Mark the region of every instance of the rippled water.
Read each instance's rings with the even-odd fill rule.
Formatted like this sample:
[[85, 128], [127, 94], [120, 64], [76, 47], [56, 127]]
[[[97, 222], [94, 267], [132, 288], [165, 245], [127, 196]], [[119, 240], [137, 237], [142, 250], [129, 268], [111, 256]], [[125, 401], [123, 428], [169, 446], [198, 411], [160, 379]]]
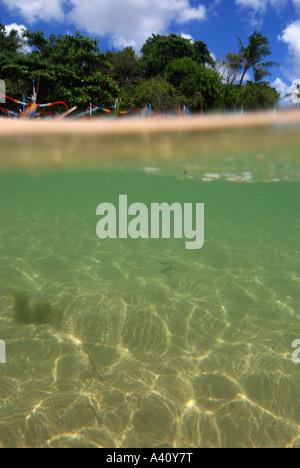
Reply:
[[[0, 174], [0, 337], [7, 345], [7, 364], [0, 364], [0, 447], [271, 447], [300, 446], [300, 366], [292, 362], [292, 342], [300, 337], [300, 257], [299, 246], [300, 216], [299, 138], [294, 130], [292, 139], [275, 146], [270, 145], [270, 134], [259, 137], [259, 149], [253, 145], [254, 131], [243, 148], [205, 151], [202, 147], [185, 156], [164, 139], [151, 159], [151, 143], [147, 147], [147, 156], [141, 161], [116, 161], [78, 170], [3, 170]], [[119, 194], [127, 194], [130, 203], [140, 201], [148, 206], [154, 202], [205, 202], [205, 246], [199, 251], [185, 251], [183, 240], [99, 240], [96, 235], [96, 206], [105, 201], [117, 204]], [[21, 324], [14, 321], [12, 291], [25, 290], [33, 302], [43, 301], [64, 312], [64, 320], [56, 325]], [[5, 142], [13, 152], [25, 143]], [[167, 148], [168, 157], [159, 158], [159, 148]], [[77, 156], [83, 148], [73, 148]], [[26, 141], [25, 152], [31, 150]]]

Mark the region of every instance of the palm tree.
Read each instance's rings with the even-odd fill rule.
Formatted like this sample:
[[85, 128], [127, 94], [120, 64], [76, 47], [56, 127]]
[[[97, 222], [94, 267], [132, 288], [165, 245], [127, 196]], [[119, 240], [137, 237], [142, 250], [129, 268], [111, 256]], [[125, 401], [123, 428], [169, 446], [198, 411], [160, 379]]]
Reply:
[[261, 81], [264, 78], [271, 75], [271, 73], [267, 70], [265, 69], [261, 66], [256, 66], [258, 67], [254, 67], [254, 79], [255, 83], [257, 83]]
[[227, 84], [233, 84], [242, 71], [242, 59], [241, 55], [231, 51], [226, 54], [226, 60], [222, 60], [221, 62], [221, 66], [223, 69], [223, 73], [224, 77], [226, 80]]
[[269, 72], [265, 69], [277, 64], [271, 61], [267, 62], [261, 62], [262, 58], [271, 55], [271, 50], [268, 38], [257, 31], [255, 31], [248, 39], [248, 45], [245, 47], [240, 39], [238, 37], [239, 47], [239, 52], [242, 59], [243, 71], [240, 82], [240, 86], [241, 86], [246, 73], [251, 68], [260, 70], [259, 72], [263, 71], [263, 77]]

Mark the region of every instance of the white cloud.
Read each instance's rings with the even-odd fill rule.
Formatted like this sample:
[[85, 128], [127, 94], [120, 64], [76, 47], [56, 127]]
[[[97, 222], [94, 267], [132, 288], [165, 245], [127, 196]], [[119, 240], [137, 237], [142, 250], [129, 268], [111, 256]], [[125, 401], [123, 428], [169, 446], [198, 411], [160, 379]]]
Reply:
[[270, 85], [275, 88], [280, 95], [281, 96], [281, 100], [280, 105], [285, 107], [288, 106], [293, 106], [297, 103], [293, 101], [295, 100], [295, 93], [297, 96], [298, 92], [297, 88], [300, 84], [300, 79], [293, 80], [292, 84], [290, 85], [284, 82], [279, 78], [278, 78]]
[[[272, 7], [278, 12], [287, 4], [289, 0], [235, 0], [236, 5], [240, 7], [248, 10], [247, 20], [251, 26], [257, 28], [261, 28], [263, 23], [264, 15], [268, 9]], [[295, 2], [299, 2], [299, 0], [292, 0]]]
[[[294, 80], [290, 89], [289, 92], [291, 94], [291, 98], [293, 102], [299, 104], [300, 96], [299, 90], [300, 84], [300, 79], [295, 79], [297, 80]], [[295, 98], [296, 96], [297, 100], [295, 102]]]
[[23, 16], [29, 24], [33, 24], [39, 20], [48, 21], [46, 22], [53, 21], [62, 22], [64, 19], [63, 4], [66, 0], [2, 0], [2, 1], [9, 11], [14, 14], [19, 14]]
[[13, 23], [9, 25], [5, 25], [5, 29], [7, 34], [8, 34], [13, 30], [17, 31], [20, 38], [22, 37], [22, 31], [28, 29], [23, 25], [19, 25], [15, 23]]
[[[97, 36], [108, 36], [115, 47], [134, 46], [137, 50], [152, 33], [166, 33], [172, 21], [180, 25], [195, 21], [202, 21], [206, 19], [207, 10], [200, 0], [196, 6], [191, 6], [191, 0], [85, 0], [1, 0], [11, 13], [22, 15], [28, 24], [33, 24], [40, 20], [47, 22], [71, 22], [77, 27]], [[64, 11], [64, 6], [68, 6], [68, 12]]]
[[278, 93], [280, 94], [281, 98], [282, 98], [288, 94], [288, 91], [290, 87], [280, 78], [276, 78], [276, 80], [275, 81], [271, 83], [271, 87], [275, 88]]
[[187, 22], [191, 20], [204, 20], [206, 17], [206, 8], [204, 5], [200, 5], [196, 8], [191, 8], [188, 6], [184, 8], [183, 9], [179, 16], [178, 20], [176, 20], [180, 23], [184, 23]]
[[[236, 4], [239, 6], [246, 8], [250, 8], [256, 11], [257, 12], [264, 13], [266, 10], [268, 6], [270, 6], [278, 10], [279, 10], [284, 6], [286, 5], [287, 1], [288, 0], [236, 0]], [[299, 4], [299, 0], [294, 0], [294, 2], [298, 2]]]
[[167, 32], [170, 25], [173, 21], [179, 24], [183, 24], [193, 20], [200, 21], [204, 20], [206, 16], [206, 8], [200, 3], [197, 8], [191, 7], [190, 0], [108, 0], [90, 0], [86, 3], [81, 0], [70, 0], [73, 6], [73, 8], [68, 15], [68, 19], [78, 27], [98, 36], [110, 36], [112, 43], [115, 47], [122, 47], [130, 45], [138, 49], [152, 33], [158, 34]]
[[293, 0], [293, 3], [296, 8], [296, 9], [300, 8], [300, 0]]
[[278, 13], [291, 2], [297, 10], [300, 9], [300, 0], [234, 0], [238, 7], [249, 9], [256, 13], [264, 14], [268, 8], [273, 7]]
[[181, 37], [185, 39], [189, 39], [189, 40], [193, 41], [193, 39], [191, 35], [183, 33], [181, 33]]
[[257, 11], [264, 11], [266, 8], [267, 0], [236, 0], [236, 4], [239, 6], [246, 8], [251, 8]]
[[19, 51], [25, 54], [28, 54], [31, 50], [31, 48], [27, 45], [26, 44], [26, 40], [22, 35], [23, 31], [27, 29], [24, 25], [19, 25], [15, 23], [13, 23], [9, 25], [5, 25], [6, 34], [8, 34], [13, 30], [17, 31], [18, 33], [18, 37], [20, 45], [19, 46]]
[[288, 25], [279, 38], [281, 40], [287, 44], [290, 53], [293, 58], [293, 68], [291, 76], [292, 79], [298, 78], [300, 75], [300, 19]]
[[[243, 83], [246, 83], [247, 81], [251, 81], [251, 77], [250, 73], [246, 73], [244, 77]], [[239, 75], [239, 80], [240, 80], [242, 75]]]

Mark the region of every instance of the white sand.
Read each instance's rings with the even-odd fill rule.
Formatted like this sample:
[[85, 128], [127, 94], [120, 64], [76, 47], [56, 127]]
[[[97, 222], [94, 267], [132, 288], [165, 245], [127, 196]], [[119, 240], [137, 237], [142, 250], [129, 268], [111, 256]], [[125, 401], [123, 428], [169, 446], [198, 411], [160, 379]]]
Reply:
[[70, 134], [100, 134], [105, 135], [130, 134], [187, 131], [205, 131], [209, 130], [233, 128], [257, 126], [265, 126], [279, 124], [300, 123], [300, 109], [293, 110], [260, 112], [243, 114], [218, 114], [202, 116], [197, 115], [190, 117], [162, 117], [142, 118], [126, 117], [118, 119], [105, 118], [78, 120], [68, 120], [64, 121], [58, 120], [38, 120], [0, 119], [0, 136], [29, 135]]

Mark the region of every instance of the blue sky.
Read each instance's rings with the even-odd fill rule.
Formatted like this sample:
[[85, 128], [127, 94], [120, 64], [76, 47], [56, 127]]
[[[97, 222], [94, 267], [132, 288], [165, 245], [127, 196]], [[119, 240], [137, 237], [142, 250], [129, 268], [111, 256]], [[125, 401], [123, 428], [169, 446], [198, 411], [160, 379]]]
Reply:
[[284, 94], [288, 92], [293, 82], [300, 82], [300, 0], [149, 0], [0, 0], [0, 20], [10, 29], [12, 24], [16, 28], [23, 27], [43, 30], [48, 34], [52, 33], [59, 34], [74, 33], [77, 28], [83, 33], [99, 38], [101, 52], [110, 49], [119, 49], [131, 44], [138, 52], [145, 40], [151, 33], [164, 34], [172, 32], [206, 42], [209, 49], [218, 60], [230, 50], [237, 51], [237, 35], [245, 44], [249, 35], [256, 29], [268, 36], [272, 50], [271, 59], [280, 63], [280, 67], [273, 67], [270, 83]]

